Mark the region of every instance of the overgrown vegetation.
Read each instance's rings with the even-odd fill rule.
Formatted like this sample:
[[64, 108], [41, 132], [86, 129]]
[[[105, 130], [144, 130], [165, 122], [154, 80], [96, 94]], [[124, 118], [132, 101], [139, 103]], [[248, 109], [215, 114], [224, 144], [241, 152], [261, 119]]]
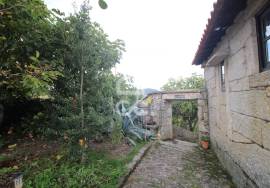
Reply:
[[[197, 119], [197, 101], [176, 101], [178, 102], [174, 102], [172, 106], [173, 118], [172, 122], [174, 126], [179, 126], [191, 131], [196, 131]], [[164, 91], [176, 91], [190, 89], [202, 89], [204, 85], [204, 80], [202, 76], [196, 75], [195, 74], [190, 77], [187, 78], [171, 79], [162, 87], [163, 92]]]
[[[17, 139], [21, 139], [34, 141], [41, 139], [56, 139], [60, 145], [65, 142], [65, 149], [63, 154], [57, 154], [56, 159], [49, 156], [32, 157], [30, 162], [27, 155], [25, 165], [19, 169], [11, 163], [0, 171], [0, 177], [21, 170], [25, 176], [25, 187], [102, 187], [114, 187], [118, 179], [124, 172], [124, 164], [130, 160], [134, 153], [120, 159], [111, 159], [105, 154], [100, 154], [89, 149], [90, 140], [101, 142], [105, 139], [111, 139], [112, 144], [119, 144], [123, 142], [123, 136], [121, 126], [121, 117], [116, 113], [115, 106], [120, 100], [127, 100], [131, 104], [136, 101], [136, 96], [123, 93], [127, 91], [133, 93], [137, 90], [132, 84], [132, 79], [127, 79], [122, 75], [113, 75], [112, 70], [120, 61], [125, 44], [121, 40], [111, 41], [98, 23], [92, 21], [90, 17], [91, 8], [87, 0], [82, 5], [80, 11], [67, 16], [59, 10], [49, 10], [42, 0], [0, 0], [0, 118], [0, 146], [6, 148], [11, 145], [16, 148]], [[104, 0], [99, 0], [100, 7], [106, 10], [107, 6]], [[0, 158], [1, 165], [7, 160]]]
[[[144, 145], [144, 143], [140, 143], [126, 154], [122, 156], [120, 155], [113, 156], [104, 149], [101, 151], [97, 151], [90, 148], [85, 150], [86, 159], [82, 164], [80, 155], [73, 154], [70, 158], [70, 147], [67, 145], [62, 145], [52, 153], [43, 155], [30, 160], [22, 160], [17, 162], [16, 167], [5, 167], [0, 169], [0, 185], [1, 187], [9, 174], [17, 171], [18, 169], [23, 172], [24, 180], [24, 187], [30, 188], [32, 187], [36, 188], [49, 187], [68, 187], [72, 188], [91, 187], [117, 187], [120, 177], [126, 173], [126, 164], [130, 162], [133, 158]], [[13, 161], [10, 158], [2, 156], [0, 161]], [[83, 149], [78, 146], [73, 151], [79, 152]]]
[[4, 108], [4, 119], [1, 128], [1, 133], [24, 133], [31, 136], [40, 135], [50, 135], [77, 141], [80, 138], [88, 139], [100, 134], [109, 133], [115, 124], [119, 124], [119, 119], [116, 114], [114, 108], [119, 99], [116, 89], [116, 82], [121, 78], [122, 82], [126, 82], [122, 75], [113, 75], [111, 70], [120, 60], [124, 46], [122, 40], [110, 41], [100, 25], [90, 20], [90, 13], [91, 9], [87, 1], [81, 6], [80, 12], [66, 16], [58, 10], [49, 11], [41, 0], [29, 0], [25, 1], [15, 0], [1, 0], [0, 5], [1, 15], [0, 40], [1, 46], [0, 55], [0, 100]]

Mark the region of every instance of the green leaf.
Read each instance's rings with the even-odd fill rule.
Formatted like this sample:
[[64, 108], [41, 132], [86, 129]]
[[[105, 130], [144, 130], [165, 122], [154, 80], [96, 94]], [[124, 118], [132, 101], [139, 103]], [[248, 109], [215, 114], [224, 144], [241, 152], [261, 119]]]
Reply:
[[39, 51], [36, 51], [36, 57], [37, 59], [41, 56], [40, 55]]
[[107, 9], [108, 7], [107, 3], [103, 0], [99, 0], [99, 6], [103, 9]]

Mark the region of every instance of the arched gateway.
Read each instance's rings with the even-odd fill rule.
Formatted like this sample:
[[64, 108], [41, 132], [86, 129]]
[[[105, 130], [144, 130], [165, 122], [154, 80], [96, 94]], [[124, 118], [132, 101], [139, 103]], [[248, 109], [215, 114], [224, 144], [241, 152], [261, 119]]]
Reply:
[[173, 139], [173, 135], [172, 114], [172, 102], [176, 101], [193, 100], [197, 100], [198, 104], [198, 118], [199, 132], [208, 132], [208, 116], [207, 99], [206, 92], [202, 90], [181, 90], [183, 91], [171, 92], [162, 92], [152, 93], [146, 96], [143, 100], [144, 106], [147, 110], [144, 110], [147, 112], [145, 117], [149, 120], [150, 119], [159, 127], [160, 135], [162, 140], [166, 140]]

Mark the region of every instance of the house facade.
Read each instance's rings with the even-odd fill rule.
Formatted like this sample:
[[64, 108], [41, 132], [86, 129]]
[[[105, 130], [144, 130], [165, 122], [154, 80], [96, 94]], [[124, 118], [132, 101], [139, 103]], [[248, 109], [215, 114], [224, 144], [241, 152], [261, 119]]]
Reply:
[[211, 145], [217, 154], [224, 167], [229, 171], [238, 187], [260, 187], [265, 188], [270, 187], [270, 4], [268, 0], [218, 0], [214, 8], [194, 59], [193, 64], [197, 65], [201, 65], [204, 69], [208, 97], [209, 127], [211, 141]]

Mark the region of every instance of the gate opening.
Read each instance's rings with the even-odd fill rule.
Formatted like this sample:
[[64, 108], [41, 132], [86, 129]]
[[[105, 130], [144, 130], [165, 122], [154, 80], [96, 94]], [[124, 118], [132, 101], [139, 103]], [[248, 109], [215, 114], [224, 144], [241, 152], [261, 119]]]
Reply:
[[176, 101], [172, 102], [172, 119], [173, 133], [173, 137], [177, 139], [192, 142], [196, 142], [198, 139], [198, 104], [197, 100], [187, 100], [183, 101]]

